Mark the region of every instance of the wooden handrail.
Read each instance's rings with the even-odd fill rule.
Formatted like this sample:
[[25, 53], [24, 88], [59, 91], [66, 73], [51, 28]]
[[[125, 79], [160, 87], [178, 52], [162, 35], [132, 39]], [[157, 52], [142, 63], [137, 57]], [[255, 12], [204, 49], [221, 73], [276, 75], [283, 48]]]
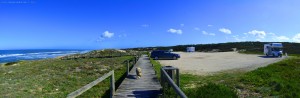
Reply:
[[163, 68], [161, 68], [161, 72], [163, 72], [160, 74], [163, 74], [161, 78], [165, 78], [162, 80], [167, 80], [167, 83], [171, 85], [171, 86], [175, 91], [181, 98], [188, 98], [184, 93], [179, 87], [179, 85], [177, 86], [171, 78]]
[[114, 74], [114, 70], [113, 70], [108, 73], [90, 83], [75, 91], [67, 95], [67, 98], [74, 98], [80, 95], [94, 86], [101, 82], [107, 78], [111, 76], [110, 81], [110, 86], [111, 94], [111, 98], [115, 93], [115, 85]]
[[[107, 78], [111, 76], [110, 81], [110, 88], [111, 92], [110, 96], [111, 95], [110, 97], [112, 98], [112, 97], [115, 93], [115, 83], [114, 74], [114, 70], [113, 70], [108, 73], [90, 83], [75, 91], [67, 95], [67, 98], [74, 98], [80, 95], [94, 86], [101, 82]], [[129, 62], [127, 59], [127, 74], [128, 76], [130, 69]], [[136, 61], [137, 63], [139, 57], [135, 57], [134, 60], [134, 64], [136, 64]]]

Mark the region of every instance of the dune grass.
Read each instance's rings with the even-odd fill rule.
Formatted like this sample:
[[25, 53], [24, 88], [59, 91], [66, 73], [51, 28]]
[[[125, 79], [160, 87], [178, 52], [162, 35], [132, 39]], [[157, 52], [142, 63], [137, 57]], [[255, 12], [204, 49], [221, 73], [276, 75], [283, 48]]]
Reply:
[[[122, 56], [124, 57], [104, 58], [95, 58], [77, 59], [71, 60], [51, 59], [32, 61], [23, 61], [12, 64], [8, 66], [2, 66], [0, 69], [0, 95], [3, 97], [66, 97], [70, 93], [76, 90], [100, 77], [111, 70], [115, 70], [115, 79], [118, 83], [126, 71], [126, 63], [124, 61], [132, 59], [132, 56]], [[109, 88], [109, 79], [104, 80], [106, 81], [100, 83], [95, 87], [83, 94], [81, 97], [96, 97], [105, 96], [105, 94]]]

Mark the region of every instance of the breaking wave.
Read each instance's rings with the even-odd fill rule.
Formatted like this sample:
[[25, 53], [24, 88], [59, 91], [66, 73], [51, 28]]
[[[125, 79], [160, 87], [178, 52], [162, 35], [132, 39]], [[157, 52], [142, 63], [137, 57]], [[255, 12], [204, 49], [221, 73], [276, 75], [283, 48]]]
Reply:
[[85, 53], [90, 51], [88, 50], [21, 50], [1, 50], [0, 53], [0, 63], [11, 62], [13, 62], [21, 60], [36, 60], [50, 58], [54, 58], [56, 57], [68, 55], [80, 53]]
[[26, 55], [24, 54], [7, 54], [5, 55], [0, 55], [0, 58], [10, 57], [19, 56]]

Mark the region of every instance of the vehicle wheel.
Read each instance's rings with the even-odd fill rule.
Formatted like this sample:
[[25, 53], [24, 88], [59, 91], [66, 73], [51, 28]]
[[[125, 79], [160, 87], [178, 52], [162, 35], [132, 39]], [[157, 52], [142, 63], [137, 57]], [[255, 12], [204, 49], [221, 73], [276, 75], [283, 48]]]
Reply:
[[174, 55], [173, 60], [176, 60], [178, 58], [175, 56]]
[[158, 57], [157, 56], [153, 59], [158, 60]]

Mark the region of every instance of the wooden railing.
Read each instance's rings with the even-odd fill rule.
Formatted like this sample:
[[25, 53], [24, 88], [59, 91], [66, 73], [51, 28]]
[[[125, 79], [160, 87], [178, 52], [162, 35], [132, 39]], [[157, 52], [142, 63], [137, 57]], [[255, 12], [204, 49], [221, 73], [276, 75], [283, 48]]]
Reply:
[[[170, 67], [172, 68], [162, 67], [161, 70], [161, 82], [163, 89], [165, 89], [169, 87], [170, 85], [173, 88], [177, 95], [181, 97], [182, 98], [187, 98], [187, 97], [184, 93], [179, 87], [179, 70], [178, 68]], [[176, 77], [174, 77], [174, 72], [176, 69], [176, 76], [177, 80], [176, 78], [177, 85], [173, 80], [175, 79], [172, 79]], [[166, 86], [165, 84], [167, 83], [168, 85]], [[167, 70], [168, 72], [165, 71]], [[164, 94], [163, 96], [165, 96]]]
[[[108, 73], [99, 78], [77, 90], [67, 95], [67, 98], [74, 98], [80, 95], [91, 88], [104, 80], [109, 77], [110, 77], [110, 89], [111, 93], [110, 94], [110, 98], [112, 98], [112, 97], [115, 93], [115, 83], [114, 74], [114, 70], [113, 70]], [[130, 64], [129, 66], [130, 61], [128, 59], [127, 61], [127, 69], [126, 73], [127, 75], [125, 76], [129, 76], [128, 75], [130, 71]], [[138, 55], [136, 56], [135, 56], [133, 60], [131, 61], [133, 61], [133, 65], [136, 64], [140, 56]]]
[[75, 91], [67, 95], [67, 98], [74, 98], [80, 95], [91, 88], [104, 80], [109, 77], [110, 77], [110, 82], [111, 98], [112, 98], [113, 94], [114, 96], [115, 90], [115, 83], [114, 74], [114, 70], [110, 71], [110, 72], [106, 74], [94, 81], [90, 83]]
[[131, 62], [128, 60], [127, 61], [127, 70], [126, 74], [128, 74], [125, 76], [128, 76], [130, 71], [130, 68], [134, 66], [134, 63], [135, 65], [140, 57], [140, 55], [136, 55], [134, 58], [135, 59], [131, 61], [133, 61], [133, 65], [131, 67], [129, 63]]

